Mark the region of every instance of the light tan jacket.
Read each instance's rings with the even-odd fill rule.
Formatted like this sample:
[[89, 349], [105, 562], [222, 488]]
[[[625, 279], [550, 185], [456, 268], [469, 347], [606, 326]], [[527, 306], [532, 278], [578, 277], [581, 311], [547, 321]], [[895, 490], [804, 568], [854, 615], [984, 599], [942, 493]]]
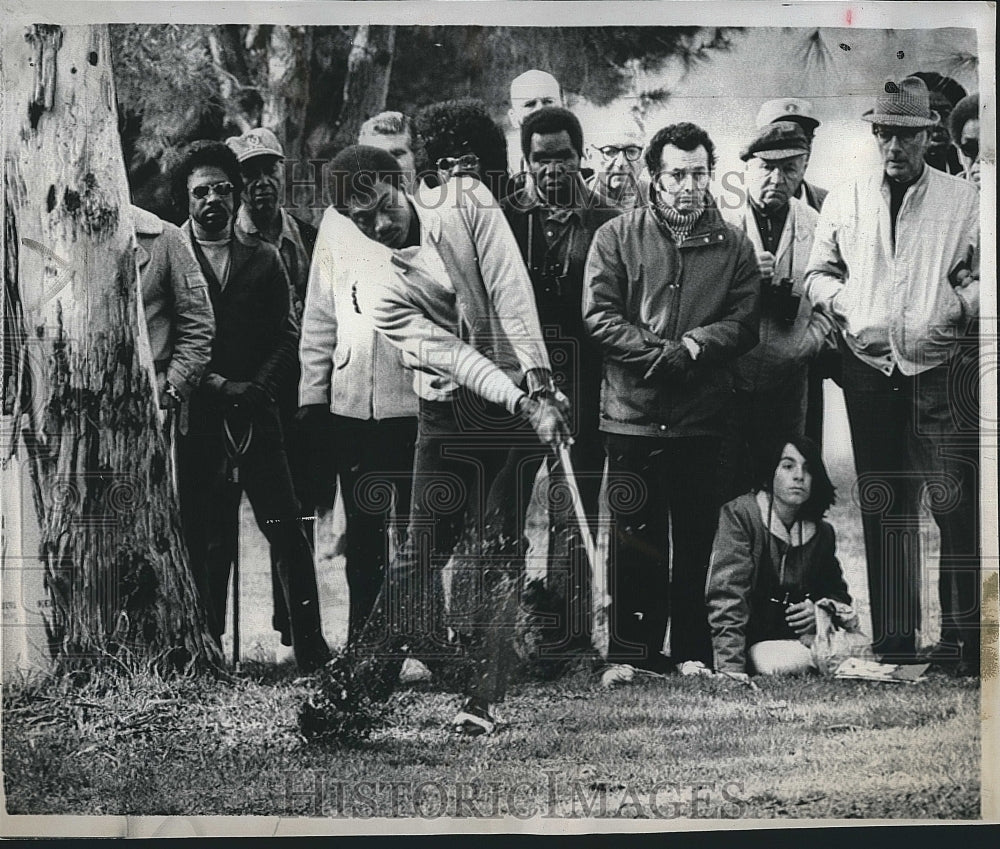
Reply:
[[141, 208], [133, 206], [132, 211], [136, 240], [136, 254], [146, 322], [155, 368], [186, 398], [198, 384], [211, 357], [215, 328], [215, 320], [206, 281], [186, 238], [178, 227]]

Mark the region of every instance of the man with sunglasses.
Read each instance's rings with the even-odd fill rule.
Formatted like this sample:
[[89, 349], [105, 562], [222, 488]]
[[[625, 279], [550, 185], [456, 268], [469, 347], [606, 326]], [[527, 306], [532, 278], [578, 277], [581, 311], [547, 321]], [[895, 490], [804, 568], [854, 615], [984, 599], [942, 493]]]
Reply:
[[959, 151], [959, 158], [962, 164], [964, 177], [979, 185], [980, 181], [980, 139], [979, 94], [974, 92], [960, 100], [949, 117], [951, 138]]
[[[586, 187], [579, 171], [585, 145], [580, 121], [570, 111], [560, 107], [546, 107], [528, 114], [521, 125], [521, 149], [531, 178], [501, 203], [529, 272], [557, 387], [567, 396], [574, 442], [570, 453], [585, 512], [596, 530], [599, 495], [604, 466], [604, 451], [598, 427], [600, 390], [601, 355], [583, 322], [580, 310], [586, 256], [596, 230], [620, 212]], [[550, 517], [547, 584], [553, 597], [544, 613], [559, 616], [559, 622], [546, 631], [546, 644], [541, 647], [555, 665], [566, 659], [563, 650], [589, 647], [589, 620], [588, 564], [581, 541], [564, 510], [562, 517]], [[558, 492], [563, 471], [552, 457], [548, 462], [550, 489]]]
[[[711, 650], [703, 593], [720, 504], [717, 463], [733, 393], [732, 362], [757, 344], [760, 276], [753, 246], [743, 232], [725, 223], [707, 192], [715, 164], [715, 146], [705, 131], [692, 123], [678, 123], [659, 130], [646, 150], [645, 159], [652, 181], [649, 204], [616, 217], [597, 230], [587, 259], [583, 308], [586, 324], [603, 353], [600, 429], [604, 432], [608, 463], [608, 499], [613, 521], [610, 585], [612, 598], [610, 660], [660, 672], [688, 661], [711, 662]], [[670, 621], [669, 662], [661, 653], [669, 614]]]
[[920, 624], [920, 517], [916, 490], [923, 484], [929, 485], [927, 502], [941, 533], [939, 588], [942, 611], [941, 641], [927, 656], [951, 671], [974, 675], [979, 672], [978, 422], [970, 421], [966, 384], [979, 382], [974, 325], [979, 313], [979, 206], [976, 185], [926, 165], [925, 154], [937, 119], [924, 81], [911, 77], [887, 84], [863, 118], [871, 125], [882, 160], [881, 170], [831, 190], [818, 224], [806, 279], [807, 295], [839, 325], [843, 358], [843, 383], [861, 499], [875, 652], [895, 662], [914, 658]]
[[[244, 186], [234, 225], [235, 232], [246, 242], [265, 242], [277, 248], [288, 278], [295, 317], [300, 324], [311, 258], [317, 237], [316, 228], [285, 210], [285, 159], [282, 146], [275, 134], [267, 128], [256, 128], [238, 136], [229, 137], [225, 142], [237, 156]], [[298, 373], [285, 384], [278, 402], [286, 452], [296, 494], [303, 508], [302, 513], [306, 518], [307, 536], [312, 544], [312, 519], [318, 503], [332, 505], [335, 482], [332, 476], [322, 472], [331, 465], [323, 462], [329, 442], [328, 424], [311, 418], [309, 430], [295, 418], [298, 408], [296, 393]], [[284, 646], [291, 646], [291, 636], [273, 550], [271, 568], [274, 611], [272, 623]]]
[[429, 165], [438, 171], [427, 184], [442, 183], [461, 175], [472, 176], [483, 182], [498, 201], [509, 191], [509, 180], [507, 168], [507, 144], [502, 130], [493, 120], [482, 101], [472, 98], [460, 98], [430, 104], [416, 113], [415, 124]]
[[245, 491], [259, 527], [274, 553], [296, 661], [302, 671], [312, 671], [327, 662], [330, 653], [322, 635], [313, 557], [300, 520], [300, 507], [292, 485], [277, 404], [295, 374], [298, 325], [293, 312], [287, 275], [277, 249], [263, 241], [249, 241], [234, 232], [234, 220], [243, 181], [235, 154], [222, 142], [202, 141], [192, 143], [173, 175], [174, 202], [190, 216], [181, 229], [189, 240], [207, 284], [217, 324], [211, 358], [199, 389], [192, 395], [188, 435], [178, 445], [178, 458], [186, 472], [181, 478], [189, 491], [181, 494], [181, 504], [186, 506], [191, 567], [207, 610], [210, 632], [220, 642], [225, 626], [230, 570], [238, 555], [239, 503]]
[[621, 210], [628, 210], [644, 203], [649, 181], [641, 180], [644, 165], [642, 158], [644, 139], [636, 126], [623, 125], [619, 130], [603, 134], [602, 144], [593, 148], [598, 159], [594, 174], [587, 182], [587, 187], [603, 198], [609, 206]]

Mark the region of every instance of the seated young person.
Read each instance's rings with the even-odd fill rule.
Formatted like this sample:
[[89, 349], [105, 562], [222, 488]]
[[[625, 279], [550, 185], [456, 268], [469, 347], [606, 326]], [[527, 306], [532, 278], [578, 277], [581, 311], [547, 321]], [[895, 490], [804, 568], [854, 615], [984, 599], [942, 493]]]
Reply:
[[778, 443], [757, 490], [739, 497], [722, 506], [705, 589], [716, 672], [743, 679], [749, 674], [800, 674], [814, 667], [810, 646], [816, 630], [815, 603], [827, 598], [846, 606], [852, 604], [835, 551], [835, 529], [822, 518], [834, 500], [834, 490], [816, 444], [807, 438], [795, 436]]

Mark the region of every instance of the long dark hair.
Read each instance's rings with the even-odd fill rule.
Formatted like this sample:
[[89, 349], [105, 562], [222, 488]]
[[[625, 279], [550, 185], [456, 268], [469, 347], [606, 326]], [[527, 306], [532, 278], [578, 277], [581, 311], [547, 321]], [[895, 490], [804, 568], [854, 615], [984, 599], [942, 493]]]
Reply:
[[759, 489], [772, 494], [774, 476], [786, 445], [793, 445], [805, 459], [807, 468], [812, 477], [810, 497], [798, 511], [798, 518], [820, 521], [835, 502], [836, 491], [825, 466], [819, 446], [812, 440], [802, 435], [792, 434], [774, 441], [766, 454], [757, 475]]

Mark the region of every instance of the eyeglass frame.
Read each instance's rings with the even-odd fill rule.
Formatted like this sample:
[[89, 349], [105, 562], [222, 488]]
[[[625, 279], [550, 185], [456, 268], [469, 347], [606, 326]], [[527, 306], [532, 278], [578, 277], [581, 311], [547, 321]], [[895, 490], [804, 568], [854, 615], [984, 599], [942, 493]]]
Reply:
[[[603, 157], [605, 161], [613, 161], [620, 154], [624, 154], [627, 161], [631, 162], [635, 162], [641, 159], [644, 148], [640, 145], [628, 145], [624, 146], [610, 145], [593, 146], [594, 150], [598, 152]], [[636, 152], [631, 157], [628, 152], [632, 150]], [[614, 151], [613, 155], [606, 152], [610, 150]]]
[[[919, 133], [924, 132], [928, 132], [933, 128], [929, 126], [917, 127], [906, 127], [895, 125], [876, 124], [872, 124], [872, 133], [879, 142], [886, 143], [891, 142], [892, 138], [896, 138], [902, 143], [908, 143], [914, 141]], [[883, 137], [883, 133], [888, 134]]]
[[[192, 197], [199, 200], [205, 199], [212, 193], [221, 198], [228, 197], [234, 194], [235, 190], [235, 185], [229, 180], [208, 184], [203, 184], [192, 187], [189, 191]], [[223, 192], [222, 187], [228, 187]]]
[[[455, 157], [440, 157], [435, 164], [439, 171], [451, 172], [457, 167], [468, 167], [478, 169], [482, 162], [476, 153], [468, 153]], [[451, 162], [450, 166], [443, 164]]]

